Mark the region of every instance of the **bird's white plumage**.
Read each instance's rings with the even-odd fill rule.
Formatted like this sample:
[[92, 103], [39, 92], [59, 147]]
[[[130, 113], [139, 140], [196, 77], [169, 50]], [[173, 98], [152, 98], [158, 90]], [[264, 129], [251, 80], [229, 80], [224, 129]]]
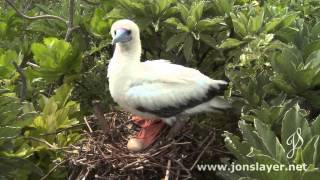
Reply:
[[[214, 88], [218, 91], [221, 85], [226, 85], [227, 83], [221, 80], [214, 80], [204, 75], [197, 70], [179, 65], [173, 64], [165, 60], [157, 60], [140, 62], [141, 47], [138, 27], [132, 21], [126, 20], [120, 20], [113, 25], [111, 33], [118, 28], [123, 28], [130, 29], [132, 36], [132, 41], [116, 44], [114, 55], [109, 64], [108, 70], [109, 86], [110, 92], [114, 100], [125, 109], [135, 114], [148, 118], [160, 118], [170, 123], [171, 119], [178, 115], [191, 114], [206, 111], [214, 111], [214, 108], [221, 109], [230, 107], [225, 101], [218, 98], [205, 99], [209, 90]], [[158, 113], [162, 110], [167, 111], [171, 109], [175, 112]]]

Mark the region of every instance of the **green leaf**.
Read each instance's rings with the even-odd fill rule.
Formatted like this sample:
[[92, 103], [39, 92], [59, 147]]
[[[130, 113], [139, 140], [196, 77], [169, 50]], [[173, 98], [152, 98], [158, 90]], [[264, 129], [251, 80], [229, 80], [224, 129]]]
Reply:
[[260, 120], [256, 119], [254, 121], [255, 130], [256, 129], [258, 133], [261, 138], [264, 145], [268, 151], [268, 154], [280, 162], [285, 163], [287, 163], [284, 149], [280, 143], [278, 139], [272, 131], [270, 126], [263, 123]]
[[104, 17], [106, 13], [102, 8], [96, 8], [94, 12], [94, 14], [92, 18], [91, 17], [90, 25], [90, 29], [93, 34], [99, 37], [100, 36], [106, 36], [104, 35], [108, 34], [107, 30], [109, 26], [109, 25], [105, 19], [104, 18]]
[[315, 40], [317, 41], [314, 41], [310, 43], [304, 48], [303, 53], [303, 57], [305, 58], [309, 58], [309, 57], [313, 52], [318, 51], [319, 51], [320, 47], [320, 40]]
[[308, 141], [303, 149], [302, 154], [302, 158], [304, 163], [309, 164], [319, 164], [320, 162], [320, 145], [319, 141], [320, 137], [319, 135], [315, 136], [314, 136]]
[[248, 163], [250, 162], [246, 156], [250, 151], [251, 146], [246, 141], [240, 142], [240, 138], [239, 137], [232, 134], [228, 132], [224, 132], [223, 136], [225, 137], [224, 142], [225, 140], [226, 148], [230, 151], [231, 151], [233, 155], [235, 155], [238, 160], [242, 163]]
[[193, 16], [187, 16], [189, 17], [185, 20], [187, 21], [186, 24], [188, 29], [193, 30], [195, 27], [197, 22], [195, 17]]
[[237, 34], [237, 35], [241, 37], [245, 37], [247, 34], [247, 30], [246, 28], [247, 24], [245, 24], [240, 21], [239, 20], [236, 15], [235, 15], [231, 13], [231, 16], [234, 30]]
[[172, 4], [175, 0], [163, 0], [159, 1], [157, 1], [156, 0], [155, 5], [156, 3], [159, 8], [159, 11], [162, 12]]
[[233, 38], [230, 38], [226, 39], [226, 40], [222, 42], [223, 43], [219, 45], [219, 48], [226, 49], [237, 47], [243, 44], [244, 42], [241, 41]]
[[186, 40], [187, 33], [181, 33], [177, 34], [171, 37], [167, 42], [166, 47], [166, 51], [169, 51], [175, 47], [176, 47], [183, 42], [184, 42], [185, 38]]
[[310, 127], [313, 135], [320, 135], [320, 115], [318, 115], [316, 119], [311, 123]]
[[170, 18], [165, 21], [168, 25], [169, 24], [172, 25], [179, 30], [185, 32], [189, 32], [189, 29], [186, 25], [182, 24], [180, 20], [176, 18]]
[[191, 10], [190, 15], [196, 18], [195, 19], [196, 22], [199, 21], [202, 16], [203, 10], [205, 4], [204, 1], [194, 1], [192, 4], [190, 10], [191, 8], [190, 12]]
[[[287, 153], [291, 152], [295, 150], [295, 148], [304, 147], [306, 144], [308, 139], [311, 139], [311, 130], [309, 126], [308, 122], [306, 119], [306, 114], [303, 113], [300, 109], [299, 105], [297, 103], [295, 106], [288, 111], [287, 112], [284, 117], [282, 123], [281, 136], [281, 140], [284, 147]], [[294, 145], [291, 143], [295, 143], [297, 145], [294, 149], [292, 146]]]
[[[298, 82], [300, 86], [299, 88], [301, 89], [293, 89], [298, 92], [304, 90], [308, 88], [301, 84], [309, 83], [310, 84], [312, 82], [308, 82], [304, 80], [305, 77], [300, 75], [306, 73], [311, 73], [303, 69], [301, 70], [301, 74], [297, 74], [299, 73], [297, 69], [300, 64], [301, 66], [303, 62], [302, 58], [298, 52], [295, 52], [298, 50], [293, 49], [283, 48], [281, 53], [277, 53], [272, 59], [272, 66], [274, 70], [280, 74], [282, 79], [282, 76], [286, 80], [290, 82], [291, 81], [296, 82], [294, 83], [296, 84], [289, 84], [290, 86], [294, 85], [294, 88], [299, 85], [297, 84]], [[285, 80], [282, 84], [286, 83], [286, 81]], [[309, 79], [312, 78], [313, 77], [309, 77]], [[276, 79], [279, 80], [281, 80], [280, 79]]]
[[17, 158], [6, 158], [0, 157], [0, 166], [1, 172], [0, 170], [0, 175], [7, 175], [11, 172], [13, 172], [19, 169], [20, 170], [26, 170], [30, 172], [33, 172], [40, 176], [43, 176], [44, 174], [40, 168], [30, 161], [28, 160]]
[[19, 135], [21, 130], [21, 127], [10, 126], [6, 126], [2, 127], [0, 125], [0, 140], [3, 139], [15, 137]]
[[305, 61], [305, 65], [304, 68], [309, 69], [319, 68], [320, 64], [319, 59], [320, 61], [320, 50], [319, 50], [312, 52], [307, 58]]
[[264, 27], [264, 28], [263, 32], [266, 33], [272, 32], [277, 29], [277, 28], [281, 23], [281, 18], [272, 18], [272, 19], [268, 21]]
[[[292, 173], [289, 171], [274, 171], [272, 170], [266, 174], [267, 168], [266, 171], [257, 171], [256, 175], [257, 179], [261, 180], [265, 180], [278, 179], [278, 180], [283, 179], [297, 180], [300, 179], [299, 175], [294, 173]], [[255, 160], [260, 164], [269, 165], [276, 165], [276, 164], [280, 165], [280, 163], [274, 159], [266, 155], [262, 154], [258, 154], [254, 156]]]
[[21, 62], [21, 58], [19, 58], [16, 52], [12, 50], [8, 50], [2, 53], [0, 51], [0, 78], [7, 79], [5, 78], [10, 78], [16, 71], [14, 65], [13, 67], [13, 62], [16, 62], [19, 66]]
[[192, 53], [193, 43], [194, 40], [192, 36], [190, 35], [189, 34], [186, 38], [185, 42], [184, 40], [183, 51], [184, 55], [187, 61], [190, 61], [192, 57]]
[[230, 13], [234, 4], [234, 0], [214, 0], [216, 1], [212, 1], [212, 4], [214, 12], [216, 12], [220, 15], [224, 16], [226, 14]]
[[208, 45], [213, 48], [217, 48], [217, 41], [216, 43], [215, 38], [209, 35], [201, 33], [200, 36], [200, 40], [207, 44]]
[[62, 85], [62, 86], [55, 90], [55, 95], [51, 98], [55, 98], [54, 99], [58, 106], [58, 108], [64, 108], [62, 107], [66, 106], [68, 100], [71, 95], [72, 90], [72, 86], [69, 86], [71, 85], [65, 83], [65, 84]]
[[184, 20], [185, 23], [187, 23], [187, 19], [189, 15], [189, 11], [187, 7], [181, 3], [179, 3], [177, 4], [177, 8], [178, 8], [183, 20]]
[[286, 15], [282, 20], [281, 23], [281, 27], [279, 28], [289, 27], [295, 20], [296, 22], [297, 16], [298, 16], [300, 12], [294, 12], [294, 13]]
[[58, 107], [57, 103], [55, 102], [53, 98], [50, 98], [44, 107], [43, 111], [44, 115], [44, 116], [48, 116], [52, 114], [57, 111]]
[[257, 16], [253, 17], [250, 17], [248, 23], [248, 31], [252, 33], [257, 33], [260, 29], [263, 23], [264, 16], [264, 12], [262, 9], [262, 13], [261, 11]]
[[320, 22], [316, 23], [312, 28], [310, 34], [312, 39], [317, 39], [319, 37], [320, 33]]
[[212, 28], [220, 24], [224, 23], [224, 19], [222, 17], [218, 17], [218, 18], [207, 19], [203, 19], [198, 22], [196, 26], [196, 27], [200, 32], [206, 30], [212, 30]]
[[303, 175], [302, 180], [318, 180], [320, 176], [320, 171], [317, 169], [314, 170], [305, 172]]
[[82, 56], [82, 51], [81, 41], [76, 40], [76, 42], [72, 41], [74, 48], [70, 43], [63, 40], [60, 40], [56, 38], [45, 38], [43, 44], [39, 43], [33, 43], [31, 47], [31, 51], [32, 51], [35, 62], [41, 67], [37, 68], [27, 68], [26, 71], [28, 78], [32, 79], [41, 77], [49, 81], [52, 81], [56, 79], [61, 77], [62, 74], [69, 75], [73, 75], [80, 71], [80, 67]]
[[0, 37], [4, 37], [6, 35], [7, 29], [7, 23], [3, 22], [0, 22]]
[[246, 141], [254, 148], [258, 150], [263, 152], [264, 153], [268, 153], [268, 151], [264, 145], [262, 141], [261, 137], [259, 137], [257, 133], [251, 125], [246, 123], [246, 122], [242, 120], [238, 122], [239, 125], [238, 125], [245, 141]]

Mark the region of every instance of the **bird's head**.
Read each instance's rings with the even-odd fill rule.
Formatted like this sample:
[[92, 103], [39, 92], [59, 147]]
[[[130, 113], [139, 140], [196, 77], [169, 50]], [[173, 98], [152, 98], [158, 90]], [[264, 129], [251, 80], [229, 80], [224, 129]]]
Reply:
[[113, 24], [111, 28], [111, 33], [113, 40], [112, 39], [112, 44], [120, 43], [121, 44], [128, 44], [131, 42], [135, 42], [140, 41], [139, 30], [139, 26], [138, 28], [137, 24], [130, 20], [126, 19], [121, 19], [123, 20], [119, 20], [114, 23]]

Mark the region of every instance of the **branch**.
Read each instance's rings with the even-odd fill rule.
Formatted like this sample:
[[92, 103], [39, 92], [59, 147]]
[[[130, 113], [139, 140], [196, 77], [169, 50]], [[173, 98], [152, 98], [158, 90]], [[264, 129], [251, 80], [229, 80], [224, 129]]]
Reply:
[[213, 134], [212, 132], [208, 135], [210, 136], [212, 134], [214, 135], [213, 136], [210, 140], [206, 145], [198, 156], [196, 160], [193, 164], [189, 169], [191, 172], [197, 164], [200, 159], [205, 152], [215, 139], [215, 134]]
[[14, 4], [11, 0], [5, 0], [18, 14], [19, 15], [24, 18], [30, 20], [48, 19], [53, 19], [58, 20], [66, 24], [67, 24], [67, 21], [63, 18], [58, 16], [52, 15], [48, 15], [32, 16], [28, 16], [21, 12]]
[[47, 145], [48, 146], [53, 149], [57, 149], [57, 147], [51, 144], [45, 140], [33, 137], [25, 137], [25, 139], [27, 139], [35, 141], [40, 142]]
[[31, 67], [34, 68], [40, 68], [40, 66], [34, 63], [28, 61], [26, 64]]
[[103, 130], [103, 132], [108, 132], [108, 125], [106, 120], [104, 116], [104, 113], [101, 106], [101, 102], [98, 100], [94, 100], [92, 101], [94, 113], [95, 116], [98, 120], [98, 125], [99, 129]]
[[48, 176], [52, 173], [61, 165], [67, 161], [65, 160], [62, 161], [54, 166], [52, 169], [50, 169], [48, 173], [42, 177], [41, 178], [40, 180], [44, 180], [48, 178]]
[[65, 36], [65, 40], [68, 41], [72, 32], [73, 31], [74, 31], [73, 23], [74, 21], [73, 22], [74, 18], [74, 7], [75, 5], [74, 0], [69, 0], [69, 15], [67, 23], [67, 32]]
[[169, 180], [170, 178], [170, 173], [171, 165], [171, 161], [169, 158], [167, 165], [166, 171], [165, 175], [164, 180]]
[[22, 85], [20, 93], [20, 101], [23, 102], [26, 96], [27, 86], [27, 81], [24, 73], [22, 68], [18, 66], [16, 62], [12, 62], [12, 63], [14, 66], [16, 70], [19, 74], [21, 79]]

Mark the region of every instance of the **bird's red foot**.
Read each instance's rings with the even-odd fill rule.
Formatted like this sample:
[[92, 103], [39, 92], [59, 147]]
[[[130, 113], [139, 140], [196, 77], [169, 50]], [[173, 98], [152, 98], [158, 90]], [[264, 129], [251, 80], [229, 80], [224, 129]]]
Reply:
[[128, 142], [127, 146], [129, 150], [137, 152], [138, 151], [140, 151], [146, 148], [152, 144], [157, 138], [161, 131], [161, 130], [165, 125], [161, 120], [157, 120], [145, 119], [138, 116], [133, 116], [132, 119], [132, 121], [136, 124], [141, 127], [140, 131], [136, 136], [136, 137], [130, 139]]

